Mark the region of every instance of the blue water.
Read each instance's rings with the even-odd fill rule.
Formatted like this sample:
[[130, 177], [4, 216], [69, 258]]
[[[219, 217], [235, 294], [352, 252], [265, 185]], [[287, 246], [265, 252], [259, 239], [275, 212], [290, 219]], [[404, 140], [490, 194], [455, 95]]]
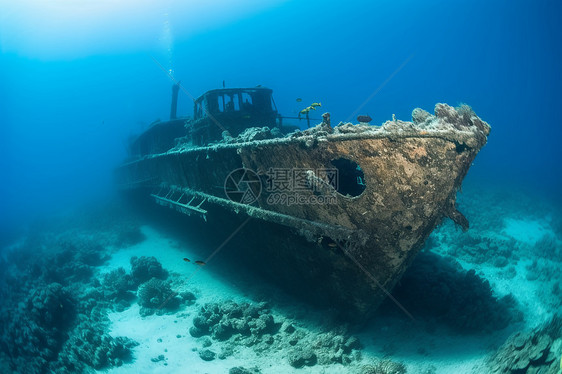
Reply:
[[[322, 109], [331, 113], [333, 122], [353, 120], [357, 114], [369, 114], [376, 125], [392, 118], [410, 120], [412, 108], [420, 107], [432, 112], [435, 103], [466, 104], [493, 127], [488, 143], [477, 157], [465, 182], [474, 190], [515, 191], [541, 197], [558, 210], [562, 185], [561, 121], [562, 85], [562, 2], [553, 0], [523, 1], [503, 0], [415, 1], [237, 1], [216, 1], [206, 5], [170, 0], [155, 6], [126, 1], [120, 4], [60, 1], [58, 6], [31, 0], [17, 3], [0, 3], [0, 225], [2, 234], [38, 217], [44, 217], [88, 200], [102, 201], [114, 193], [112, 170], [126, 157], [127, 138], [147, 128], [156, 119], [168, 119], [172, 74], [194, 97], [223, 84], [229, 87], [262, 85], [273, 89], [279, 113], [294, 117], [305, 103], [322, 102]], [[180, 92], [179, 115], [192, 115], [192, 99]]]
[[[560, 189], [559, 105], [562, 95], [560, 1], [494, 1], [425, 2], [395, 1], [368, 2], [272, 1], [270, 5], [250, 1], [244, 6], [220, 4], [209, 9], [172, 2], [130, 12], [123, 10], [97, 14], [90, 20], [76, 5], [65, 11], [42, 11], [40, 6], [3, 5], [0, 71], [2, 197], [2, 220], [58, 206], [60, 202], [109, 191], [111, 169], [125, 154], [126, 136], [140, 131], [156, 118], [168, 118], [170, 80], [151, 59], [151, 55], [174, 74], [194, 97], [221, 85], [224, 79], [228, 87], [264, 85], [273, 89], [280, 113], [293, 116], [301, 107], [294, 100], [300, 96], [304, 102], [320, 101], [335, 121], [346, 121], [389, 77], [393, 76], [361, 110], [378, 123], [393, 117], [409, 119], [412, 108], [421, 107], [431, 111], [436, 102], [467, 103], [494, 128], [488, 145], [478, 157], [470, 178], [483, 177], [491, 183], [528, 186], [552, 192]], [[191, 114], [190, 97], [180, 96], [180, 114]]]

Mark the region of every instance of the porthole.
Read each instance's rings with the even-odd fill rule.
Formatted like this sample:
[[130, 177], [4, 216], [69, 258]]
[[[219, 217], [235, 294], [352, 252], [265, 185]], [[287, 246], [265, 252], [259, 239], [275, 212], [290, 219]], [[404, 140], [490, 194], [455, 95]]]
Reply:
[[364, 173], [359, 164], [351, 160], [344, 158], [339, 158], [331, 161], [331, 164], [336, 168], [338, 173], [336, 192], [348, 197], [356, 197], [362, 194], [366, 187]]

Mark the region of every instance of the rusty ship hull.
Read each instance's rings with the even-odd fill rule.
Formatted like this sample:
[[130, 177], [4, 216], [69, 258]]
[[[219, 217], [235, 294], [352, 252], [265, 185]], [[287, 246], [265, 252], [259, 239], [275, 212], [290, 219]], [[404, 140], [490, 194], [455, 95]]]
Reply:
[[[183, 213], [199, 216], [226, 235], [234, 231], [237, 249], [256, 269], [289, 291], [319, 304], [336, 307], [350, 317], [368, 317], [391, 291], [433, 230], [447, 216], [466, 229], [469, 223], [455, 207], [456, 194], [474, 159], [486, 142], [490, 127], [466, 107], [456, 109], [444, 104], [437, 104], [434, 116], [417, 108], [413, 113], [413, 122], [393, 120], [380, 126], [341, 124], [333, 128], [324, 123], [312, 129], [277, 138], [261, 140], [235, 139], [204, 147], [181, 145], [164, 153], [148, 155], [120, 166], [115, 173], [121, 190], [143, 195]], [[304, 170], [305, 188], [282, 191], [284, 196], [295, 203], [280, 202], [271, 198], [278, 191], [264, 187], [254, 195], [252, 201], [237, 201], [223, 188], [233, 170], [251, 170], [262, 185], [266, 187], [272, 170]], [[355, 196], [343, 193], [319, 175], [320, 171], [333, 168], [334, 160], [344, 159], [361, 170], [362, 191]]]

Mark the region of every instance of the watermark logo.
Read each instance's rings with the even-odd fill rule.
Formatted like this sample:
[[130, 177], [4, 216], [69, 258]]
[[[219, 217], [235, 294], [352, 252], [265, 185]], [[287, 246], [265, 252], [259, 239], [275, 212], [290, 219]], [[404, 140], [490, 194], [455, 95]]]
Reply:
[[244, 204], [251, 204], [259, 199], [262, 189], [262, 184], [258, 174], [252, 170], [244, 168], [240, 168], [233, 171], [229, 174], [225, 180], [224, 189], [226, 196], [232, 201]]
[[334, 204], [338, 201], [335, 192], [338, 187], [338, 170], [334, 168], [322, 168], [314, 170], [303, 168], [270, 168], [266, 173], [267, 177], [265, 189], [267, 193], [267, 203], [271, 205], [315, 205]]
[[323, 168], [314, 170], [303, 168], [270, 168], [266, 174], [268, 178], [267, 180], [266, 191], [272, 193], [283, 192], [287, 193], [292, 192], [300, 192], [305, 191], [322, 192], [327, 185], [334, 190], [338, 190], [338, 169], [332, 168]]
[[283, 205], [287, 206], [302, 205], [320, 205], [337, 204], [337, 195], [306, 195], [295, 193], [295, 194], [276, 192], [268, 195], [266, 202], [270, 205]]
[[313, 170], [304, 168], [271, 168], [263, 173], [262, 177], [252, 170], [244, 168], [234, 170], [228, 175], [225, 181], [224, 188], [226, 196], [232, 201], [244, 204], [251, 204], [258, 200], [263, 189], [265, 191], [267, 205], [314, 205], [333, 204], [337, 203], [338, 175], [338, 169], [321, 168]]

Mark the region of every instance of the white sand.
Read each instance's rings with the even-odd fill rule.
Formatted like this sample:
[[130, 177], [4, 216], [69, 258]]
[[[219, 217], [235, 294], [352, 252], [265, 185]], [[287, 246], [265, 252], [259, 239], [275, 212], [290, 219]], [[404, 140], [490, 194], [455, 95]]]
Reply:
[[[159, 316], [155, 315], [144, 317], [139, 316], [139, 307], [136, 303], [123, 312], [114, 312], [109, 315], [112, 325], [111, 336], [126, 336], [140, 343], [134, 350], [135, 362], [99, 372], [115, 374], [144, 373], [228, 373], [229, 369], [236, 366], [243, 366], [247, 369], [257, 365], [263, 374], [294, 373], [342, 373], [345, 368], [340, 365], [307, 367], [303, 369], [296, 369], [290, 366], [286, 358], [287, 352], [265, 352], [258, 355], [250, 348], [242, 347], [233, 355], [223, 360], [217, 358], [212, 361], [203, 361], [195, 349], [201, 349], [201, 344], [188, 333], [193, 317], [197, 313], [200, 304], [228, 300], [234, 300], [238, 302], [254, 302], [242, 296], [241, 291], [236, 286], [217, 279], [216, 275], [206, 269], [213, 264], [211, 262], [202, 267], [183, 261], [184, 256], [192, 260], [199, 258], [196, 254], [172, 239], [167, 238], [152, 228], [145, 226], [142, 230], [147, 239], [139, 244], [116, 252], [102, 272], [108, 272], [119, 267], [123, 267], [130, 272], [130, 257], [135, 256], [155, 256], [166, 270], [177, 273], [182, 281], [183, 289], [196, 293], [198, 305], [187, 306], [173, 314]], [[208, 348], [218, 354], [221, 350], [216, 342]], [[166, 360], [155, 362], [150, 360], [164, 354]], [[274, 315], [280, 316], [273, 311]]]
[[[208, 269], [212, 263], [202, 267], [182, 261], [184, 257], [196, 260], [198, 256], [192, 250], [148, 227], [142, 227], [147, 239], [138, 245], [116, 252], [102, 272], [106, 272], [121, 266], [130, 271], [129, 261], [132, 256], [155, 256], [166, 270], [178, 274], [181, 281], [181, 288], [196, 293], [198, 305], [188, 306], [171, 315], [140, 317], [137, 303], [123, 312], [110, 314], [112, 336], [126, 336], [140, 343], [134, 350], [135, 361], [118, 368], [102, 371], [113, 374], [144, 373], [226, 373], [234, 366], [259, 367], [262, 373], [344, 373], [350, 369], [340, 365], [323, 366], [317, 365], [311, 368], [295, 369], [288, 364], [285, 352], [265, 352], [258, 355], [251, 348], [241, 347], [238, 352], [224, 360], [218, 359], [208, 362], [201, 360], [197, 351], [202, 345], [187, 333], [200, 304], [225, 300], [252, 301], [245, 298], [243, 289], [247, 284], [239, 287], [227, 277], [222, 279]], [[433, 372], [438, 373], [473, 373], [474, 366], [482, 363], [484, 358], [506, 339], [509, 331], [504, 331], [488, 336], [475, 336], [457, 335], [442, 331], [427, 332], [400, 325], [402, 320], [387, 319], [389, 321], [375, 321], [358, 335], [364, 346], [362, 364], [366, 364], [374, 357], [386, 357], [406, 363], [409, 373]], [[489, 280], [498, 295], [513, 293], [525, 315], [525, 327], [533, 327], [544, 321], [552, 313], [538, 296], [538, 288], [545, 286], [538, 282], [530, 282], [525, 279], [526, 269], [530, 259], [521, 259], [517, 266], [517, 276], [513, 279], [502, 279], [499, 269], [488, 265], [477, 265], [459, 261], [465, 269], [473, 268]], [[549, 232], [548, 225], [543, 222], [507, 218], [505, 228], [499, 235], [512, 237], [525, 245], [532, 245]], [[209, 349], [219, 353], [220, 349], [216, 342]], [[150, 360], [164, 354], [165, 360], [156, 362]], [[287, 313], [273, 310], [273, 314]]]
[[547, 223], [534, 220], [519, 219], [513, 218], [507, 218], [504, 220], [505, 226], [503, 233], [519, 242], [524, 243], [529, 245], [533, 245], [550, 231], [551, 231]]
[[[193, 348], [197, 347], [196, 339], [190, 336], [188, 332], [194, 314], [197, 310], [195, 306], [185, 308], [171, 315], [140, 317], [139, 306], [135, 303], [132, 307], [120, 313], [113, 313], [109, 315], [112, 325], [111, 335], [116, 336], [126, 336], [140, 343], [135, 349], [135, 362], [105, 372], [112, 373], [227, 373], [229, 368], [237, 365], [230, 359], [204, 362]], [[142, 230], [147, 239], [138, 245], [120, 251], [114, 254], [105, 271], [110, 271], [121, 266], [130, 271], [130, 258], [134, 256], [155, 256], [166, 270], [179, 274], [185, 281], [181, 287], [175, 287], [177, 291], [188, 290], [196, 294], [200, 303], [223, 300], [222, 295], [232, 295], [232, 298], [242, 299], [236, 290], [226, 284], [216, 281], [210, 272], [192, 262], [187, 263], [182, 260], [186, 257], [195, 260], [197, 256], [173, 240], [165, 237], [150, 227], [144, 226]], [[164, 354], [166, 359], [157, 363], [150, 360]]]

